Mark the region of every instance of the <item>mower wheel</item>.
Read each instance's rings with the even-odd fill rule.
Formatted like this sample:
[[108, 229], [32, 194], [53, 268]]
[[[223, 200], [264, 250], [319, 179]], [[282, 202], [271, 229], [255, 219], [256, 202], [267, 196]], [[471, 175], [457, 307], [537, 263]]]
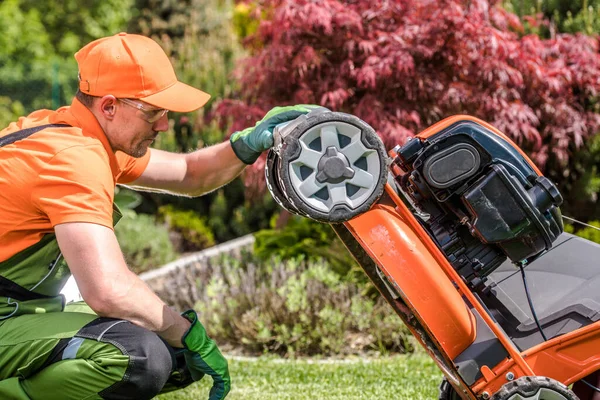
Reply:
[[491, 400], [580, 400], [575, 394], [563, 384], [553, 379], [541, 376], [529, 376], [522, 377], [511, 382], [504, 384], [498, 392], [492, 396]]
[[439, 389], [439, 400], [461, 400], [461, 398], [458, 394], [454, 388], [446, 378], [444, 378], [441, 383]]
[[320, 110], [298, 119], [297, 123], [282, 128], [281, 140], [282, 144], [271, 151], [267, 159], [266, 172], [267, 186], [279, 204], [289, 211], [326, 223], [337, 223], [344, 222], [368, 210], [382, 195], [387, 178], [389, 160], [384, 146], [374, 129], [357, 117], [348, 114]]

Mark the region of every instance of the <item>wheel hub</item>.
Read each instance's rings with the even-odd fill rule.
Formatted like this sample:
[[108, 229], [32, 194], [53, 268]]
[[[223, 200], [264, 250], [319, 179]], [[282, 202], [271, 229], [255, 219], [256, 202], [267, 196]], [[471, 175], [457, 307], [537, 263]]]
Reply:
[[347, 179], [353, 178], [355, 174], [354, 170], [350, 168], [350, 164], [346, 156], [342, 153], [338, 151], [336, 147], [332, 146], [327, 148], [326, 152], [318, 162], [317, 169], [316, 180], [320, 183], [339, 183]]

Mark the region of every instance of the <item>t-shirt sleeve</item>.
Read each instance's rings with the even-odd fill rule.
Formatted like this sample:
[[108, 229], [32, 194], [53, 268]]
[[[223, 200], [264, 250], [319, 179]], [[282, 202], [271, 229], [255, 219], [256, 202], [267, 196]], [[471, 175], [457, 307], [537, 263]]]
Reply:
[[150, 150], [149, 148], [145, 155], [140, 158], [135, 158], [127, 155], [121, 152], [117, 157], [117, 158], [121, 171], [117, 179], [117, 183], [126, 184], [134, 181], [142, 175], [148, 164], [150, 159]]
[[112, 228], [114, 189], [114, 182], [107, 158], [100, 145], [72, 146], [56, 154], [39, 175], [37, 184], [31, 189], [32, 201], [41, 213], [47, 215], [53, 227], [58, 224], [70, 222], [86, 222], [99, 224]]

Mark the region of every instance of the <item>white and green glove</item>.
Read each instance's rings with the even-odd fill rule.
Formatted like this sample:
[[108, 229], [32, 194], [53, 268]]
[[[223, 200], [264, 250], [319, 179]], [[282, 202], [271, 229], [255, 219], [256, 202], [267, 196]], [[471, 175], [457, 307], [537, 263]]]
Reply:
[[303, 105], [276, 107], [270, 110], [254, 127], [250, 127], [232, 134], [230, 138], [230, 142], [235, 153], [238, 158], [247, 164], [252, 164], [256, 161], [263, 151], [270, 149], [273, 145], [273, 129], [280, 124], [291, 121], [302, 115], [306, 114], [315, 109], [321, 107], [316, 105]]

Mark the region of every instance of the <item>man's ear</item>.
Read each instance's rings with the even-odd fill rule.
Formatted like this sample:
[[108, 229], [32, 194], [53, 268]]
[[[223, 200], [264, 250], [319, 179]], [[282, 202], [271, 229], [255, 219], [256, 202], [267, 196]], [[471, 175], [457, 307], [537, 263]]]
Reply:
[[96, 108], [97, 112], [101, 114], [105, 119], [109, 120], [113, 120], [115, 116], [117, 108], [117, 99], [112, 95], [106, 95], [97, 100]]

